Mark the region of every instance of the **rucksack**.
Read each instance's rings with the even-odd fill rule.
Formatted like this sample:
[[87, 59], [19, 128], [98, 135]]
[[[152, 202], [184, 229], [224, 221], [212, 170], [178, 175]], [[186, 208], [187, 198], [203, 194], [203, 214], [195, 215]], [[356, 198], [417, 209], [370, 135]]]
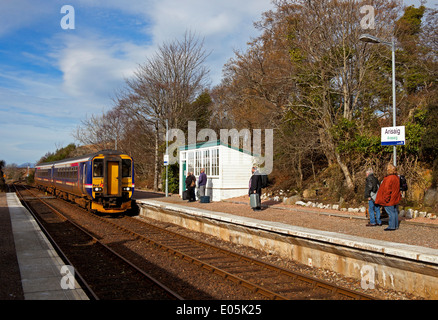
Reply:
[[378, 190], [380, 186], [379, 182], [377, 178], [373, 176], [374, 180], [375, 184], [373, 187], [373, 188], [370, 193], [370, 196], [375, 203], [376, 199], [376, 198]]
[[408, 190], [408, 186], [407, 181], [405, 177], [406, 176], [400, 175], [400, 191], [406, 191]]
[[380, 186], [379, 181], [373, 174], [373, 189], [370, 191], [376, 193], [377, 195], [377, 192]]
[[261, 186], [262, 188], [266, 188], [268, 186], [269, 182], [268, 176], [265, 174], [261, 174]]

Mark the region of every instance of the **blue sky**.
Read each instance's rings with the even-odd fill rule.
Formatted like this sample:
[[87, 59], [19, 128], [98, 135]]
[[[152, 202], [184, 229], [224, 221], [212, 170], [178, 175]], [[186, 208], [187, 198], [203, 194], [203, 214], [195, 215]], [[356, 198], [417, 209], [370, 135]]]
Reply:
[[[138, 64], [144, 63], [147, 57], [152, 55], [163, 42], [181, 38], [187, 30], [205, 39], [205, 49], [212, 52], [207, 61], [213, 86], [220, 82], [223, 66], [233, 55], [233, 49], [244, 50], [247, 42], [259, 34], [252, 22], [260, 20], [262, 13], [272, 8], [271, 0], [238, 1], [234, 0], [25, 0], [0, 0], [0, 160], [5, 160], [7, 164], [15, 163], [36, 162], [47, 152], [74, 142], [72, 133], [80, 122], [88, 115], [97, 114], [112, 107], [112, 98], [115, 92], [123, 86], [124, 79], [131, 76]], [[61, 20], [67, 14], [60, 11], [64, 5], [71, 5], [74, 9], [75, 30], [64, 30], [61, 26]], [[406, 4], [419, 4], [414, 0], [405, 0]], [[432, 7], [438, 0], [429, 0], [428, 6]]]

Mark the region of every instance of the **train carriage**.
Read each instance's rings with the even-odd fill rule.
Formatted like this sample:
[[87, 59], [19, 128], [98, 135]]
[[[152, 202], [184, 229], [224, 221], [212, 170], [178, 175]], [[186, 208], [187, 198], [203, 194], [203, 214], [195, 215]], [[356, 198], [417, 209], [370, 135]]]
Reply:
[[131, 208], [131, 199], [135, 188], [133, 159], [129, 156], [120, 152], [111, 150], [103, 151], [80, 157], [38, 165], [35, 172], [35, 181], [38, 187], [56, 196], [75, 202], [88, 209], [106, 213], [114, 213], [123, 212]]

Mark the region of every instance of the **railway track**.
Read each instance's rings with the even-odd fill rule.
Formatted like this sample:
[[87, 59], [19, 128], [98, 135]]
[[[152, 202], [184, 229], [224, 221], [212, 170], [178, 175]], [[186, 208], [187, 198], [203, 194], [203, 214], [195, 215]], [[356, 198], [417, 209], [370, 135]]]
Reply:
[[122, 215], [115, 218], [111, 218], [100, 216], [83, 211], [84, 215], [93, 220], [99, 220], [99, 224], [108, 226], [107, 232], [112, 234], [119, 233], [121, 237], [128, 235], [133, 239], [146, 243], [167, 253], [177, 259], [183, 260], [197, 266], [202, 269], [231, 281], [240, 286], [244, 287], [254, 293], [267, 299], [278, 300], [301, 299], [333, 299], [340, 300], [347, 299], [351, 300], [366, 299], [375, 299], [365, 294], [345, 289], [321, 280], [302, 274], [283, 269], [256, 259], [238, 254], [210, 244], [196, 240], [154, 225], [146, 223], [140, 219]]
[[116, 220], [95, 216], [99, 220], [142, 240], [148, 242], [177, 257], [211, 272], [219, 275], [264, 296], [269, 299], [276, 300], [307, 299], [373, 300], [375, 298], [365, 294], [346, 289], [300, 273], [290, 271], [271, 264], [218, 247], [145, 222], [141, 220], [127, 216]]
[[90, 298], [98, 300], [140, 299], [147, 300], [182, 300], [181, 296], [171, 290], [110, 248], [82, 227], [68, 219], [58, 210], [49, 204], [41, 197], [36, 196], [23, 186], [14, 185], [15, 190], [20, 199], [31, 213], [63, 259], [67, 263], [75, 268], [75, 278], [81, 285]]

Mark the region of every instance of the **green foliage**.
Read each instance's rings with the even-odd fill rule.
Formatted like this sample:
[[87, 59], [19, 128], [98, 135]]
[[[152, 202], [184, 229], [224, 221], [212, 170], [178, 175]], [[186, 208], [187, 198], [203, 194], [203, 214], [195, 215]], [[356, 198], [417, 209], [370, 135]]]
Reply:
[[404, 87], [408, 93], [413, 93], [417, 92], [429, 82], [434, 80], [431, 78], [425, 65], [419, 61], [419, 54], [426, 49], [418, 41], [419, 35], [421, 31], [422, 19], [425, 13], [425, 7], [421, 6], [418, 8], [411, 6], [406, 8], [404, 14], [396, 23], [396, 35], [403, 50], [397, 50], [396, 61], [397, 59], [397, 78], [402, 81]]
[[178, 122], [178, 126], [183, 132], [187, 133], [188, 129], [188, 121], [196, 121], [197, 130], [201, 130], [210, 126], [210, 119], [212, 115], [212, 111], [211, 108], [212, 104], [212, 100], [210, 95], [207, 90], [199, 95], [195, 101], [185, 106], [184, 114], [185, 112], [186, 114], [183, 122]]
[[403, 150], [406, 155], [412, 155], [416, 157], [419, 157], [421, 148], [422, 140], [423, 137], [426, 131], [426, 128], [422, 125], [418, 123], [411, 123], [411, 122], [406, 124], [406, 133], [405, 131], [406, 139], [406, 144]]
[[[174, 165], [169, 165], [168, 172], [168, 192], [171, 193], [179, 193], [179, 165], [177, 164], [172, 164]], [[161, 176], [162, 180], [162, 191], [165, 191], [166, 173], [166, 168], [164, 165], [162, 168], [162, 172]]]
[[[341, 119], [337, 125], [333, 126], [332, 130], [332, 134], [337, 144], [337, 150], [341, 155], [357, 156], [361, 156], [365, 158], [383, 158], [392, 152], [392, 146], [387, 147], [381, 146], [381, 136], [370, 133], [360, 133], [356, 120]], [[419, 108], [413, 118], [405, 124], [406, 146], [399, 148], [399, 157], [406, 157], [412, 156], [415, 158], [420, 158], [421, 153], [426, 153], [433, 152], [433, 157], [438, 156], [438, 130], [435, 125], [432, 127], [426, 125], [426, 123], [437, 123], [438, 119], [437, 112], [432, 119], [427, 118], [430, 114]], [[429, 134], [430, 130], [436, 131], [435, 135]]]
[[405, 35], [412, 36], [418, 34], [421, 30], [422, 19], [426, 9], [423, 5], [416, 9], [413, 5], [406, 8], [403, 16], [398, 20], [396, 24], [398, 32], [397, 33], [398, 36], [407, 36]]
[[209, 125], [209, 120], [211, 116], [212, 112], [211, 113], [210, 107], [212, 103], [212, 100], [209, 93], [205, 90], [192, 104], [192, 110], [196, 110], [197, 111], [195, 117], [196, 115], [197, 126], [200, 128], [207, 128]]
[[[438, 100], [433, 103], [432, 102], [424, 112], [424, 114], [420, 114], [421, 119], [423, 119], [424, 123], [424, 129], [421, 136], [419, 149], [422, 160], [435, 163], [438, 156], [438, 125], [437, 127], [438, 119]], [[438, 169], [438, 164], [437, 166], [433, 165]]]
[[337, 144], [337, 150], [340, 154], [352, 156], [361, 156], [365, 158], [378, 158], [383, 157], [388, 153], [392, 152], [392, 147], [387, 147], [381, 146], [381, 137], [368, 132], [369, 133], [360, 133], [357, 120], [349, 120], [344, 118], [336, 125], [332, 129], [333, 136], [336, 140]]
[[54, 153], [50, 152], [46, 153], [46, 155], [40, 159], [39, 164], [42, 163], [57, 161], [63, 160], [70, 157], [72, 153], [76, 150], [76, 145], [72, 143], [67, 146], [63, 148], [59, 149]]
[[28, 174], [30, 175], [26, 177], [26, 181], [28, 185], [29, 184], [32, 185], [35, 181], [35, 172], [33, 171]]

